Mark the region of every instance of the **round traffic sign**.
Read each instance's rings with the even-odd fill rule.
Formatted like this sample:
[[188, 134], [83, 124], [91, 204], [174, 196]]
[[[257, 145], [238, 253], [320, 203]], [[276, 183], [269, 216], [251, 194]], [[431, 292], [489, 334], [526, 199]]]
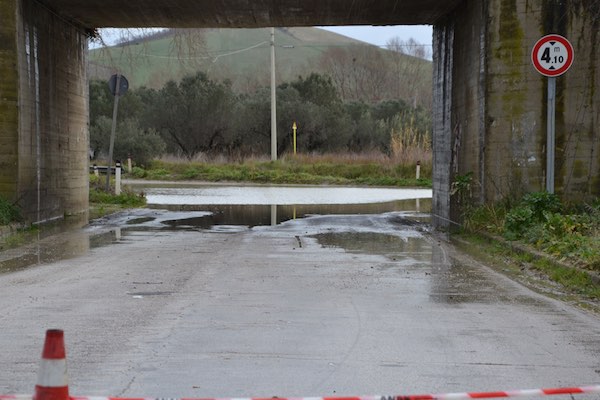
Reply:
[[531, 54], [531, 58], [534, 66], [537, 71], [544, 76], [553, 77], [559, 76], [563, 74], [569, 69], [573, 62], [574, 54], [572, 45], [567, 39], [562, 36], [555, 34], [550, 34], [539, 39], [534, 46]]
[[[108, 82], [110, 92], [113, 96], [117, 95], [117, 94], [121, 96], [125, 94], [128, 90], [129, 85], [128, 81], [125, 76], [115, 74], [111, 76]], [[119, 82], [119, 86], [117, 91], [117, 81]]]

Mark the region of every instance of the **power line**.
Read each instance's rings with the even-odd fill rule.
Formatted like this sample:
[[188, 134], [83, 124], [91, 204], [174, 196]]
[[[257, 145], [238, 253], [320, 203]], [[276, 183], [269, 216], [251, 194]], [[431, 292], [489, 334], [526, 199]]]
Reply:
[[215, 57], [213, 61], [213, 63], [217, 61], [219, 59], [218, 58], [236, 54], [240, 53], [259, 47], [264, 44], [265, 44], [269, 43], [265, 41], [262, 42], [257, 44], [246, 48], [234, 51], [232, 51], [228, 53], [221, 54]]
[[[213, 59], [214, 63], [220, 58], [241, 53], [258, 48], [268, 43], [267, 40], [245, 48], [237, 49], [226, 49], [219, 53], [213, 52], [207, 52], [216, 54], [212, 55], [187, 57], [182, 56], [162, 55], [154, 54], [145, 52], [136, 54], [135, 56], [142, 57], [147, 57], [163, 59], [177, 59], [192, 60]], [[299, 44], [297, 45], [286, 45], [284, 44], [277, 47], [289, 49], [298, 48], [347, 48], [357, 46], [356, 44], [330, 44], [308, 45]], [[431, 45], [423, 45], [416, 44], [412, 45], [401, 46], [404, 48], [409, 47], [431, 47]], [[381, 46], [369, 45], [381, 48], [387, 50], [394, 51], [383, 45]], [[93, 50], [105, 50], [112, 49], [109, 47], [98, 49]], [[106, 57], [99, 57], [100, 60]], [[398, 52], [398, 54], [404, 54], [399, 52]], [[124, 48], [121, 45], [120, 48]]]

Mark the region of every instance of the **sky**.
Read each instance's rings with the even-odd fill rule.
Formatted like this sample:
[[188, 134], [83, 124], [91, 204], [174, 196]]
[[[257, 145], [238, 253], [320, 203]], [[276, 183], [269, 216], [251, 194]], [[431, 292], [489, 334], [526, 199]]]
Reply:
[[432, 42], [432, 26], [428, 25], [406, 25], [402, 26], [349, 26], [327, 27], [319, 27], [321, 28], [372, 44], [382, 47], [385, 46], [388, 40], [394, 37], [398, 37], [405, 41], [413, 37], [418, 43], [431, 46]]

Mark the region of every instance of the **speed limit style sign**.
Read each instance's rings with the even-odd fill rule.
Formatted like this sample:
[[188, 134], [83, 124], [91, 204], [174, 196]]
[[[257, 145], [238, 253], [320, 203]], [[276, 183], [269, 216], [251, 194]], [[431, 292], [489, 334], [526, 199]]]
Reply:
[[543, 37], [537, 41], [532, 50], [531, 56], [532, 62], [536, 70], [541, 74], [548, 77], [556, 77], [565, 73], [572, 65], [574, 56], [573, 47], [569, 41], [562, 36], [555, 34], [551, 34]]

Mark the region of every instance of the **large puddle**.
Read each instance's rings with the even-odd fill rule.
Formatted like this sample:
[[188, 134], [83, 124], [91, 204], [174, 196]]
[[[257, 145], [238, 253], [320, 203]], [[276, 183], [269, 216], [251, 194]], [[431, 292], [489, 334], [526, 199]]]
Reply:
[[[241, 188], [212, 188], [208, 197], [215, 203], [219, 192], [221, 204], [202, 204], [205, 199], [188, 200], [199, 195], [198, 188], [178, 188], [166, 190], [161, 188], [150, 191], [148, 208], [128, 210], [92, 221], [84, 227], [56, 227], [40, 232], [26, 245], [0, 252], [0, 273], [14, 271], [32, 266], [80, 256], [95, 248], [103, 246], [121, 246], [124, 251], [130, 243], [147, 240], [148, 235], [170, 235], [176, 232], [223, 234], [243, 232], [259, 235], [296, 237], [300, 247], [303, 238], [313, 238], [323, 247], [341, 249], [346, 252], [384, 257], [378, 268], [396, 272], [414, 284], [426, 287], [430, 301], [453, 304], [503, 298], [496, 287], [478, 272], [464, 266], [456, 265], [448, 259], [442, 248], [434, 244], [426, 233], [429, 229], [431, 198], [404, 199], [408, 196], [414, 196], [415, 192], [395, 189], [398, 200], [384, 201], [393, 191], [367, 191], [374, 195], [373, 202], [353, 203], [367, 200], [367, 193], [360, 194], [360, 199], [352, 195], [356, 191], [339, 190], [337, 198], [329, 187], [326, 191], [308, 189], [305, 197], [300, 188], [278, 192], [273, 189], [245, 191]], [[288, 204], [253, 204], [261, 197], [266, 201], [278, 200]], [[337, 202], [333, 204], [311, 204], [315, 200]], [[233, 204], [244, 201], [247, 195], [248, 204]], [[286, 201], [284, 193], [291, 194]]]
[[[304, 235], [311, 234], [357, 232], [385, 235], [394, 234], [401, 231], [414, 232], [428, 223], [431, 206], [431, 190], [312, 187], [230, 186], [218, 185], [183, 187], [177, 185], [173, 187], [136, 187], [147, 194], [148, 208], [128, 210], [93, 221], [83, 228], [81, 224], [57, 231], [41, 232], [26, 239], [27, 244], [0, 251], [0, 273], [13, 271], [31, 266], [79, 256], [96, 247], [111, 245], [126, 245], [128, 241], [150, 232], [165, 234], [175, 231], [199, 231], [219, 233], [230, 233], [251, 230], [271, 229], [276, 226], [283, 231], [290, 230]], [[302, 220], [302, 224], [292, 223]]]
[[209, 205], [213, 204], [226, 205], [332, 205], [384, 203], [412, 199], [430, 199], [433, 192], [429, 189], [368, 188], [344, 187], [304, 186], [240, 186], [218, 185], [206, 185], [199, 187], [150, 187], [143, 185], [137, 188], [144, 191], [149, 205]]

